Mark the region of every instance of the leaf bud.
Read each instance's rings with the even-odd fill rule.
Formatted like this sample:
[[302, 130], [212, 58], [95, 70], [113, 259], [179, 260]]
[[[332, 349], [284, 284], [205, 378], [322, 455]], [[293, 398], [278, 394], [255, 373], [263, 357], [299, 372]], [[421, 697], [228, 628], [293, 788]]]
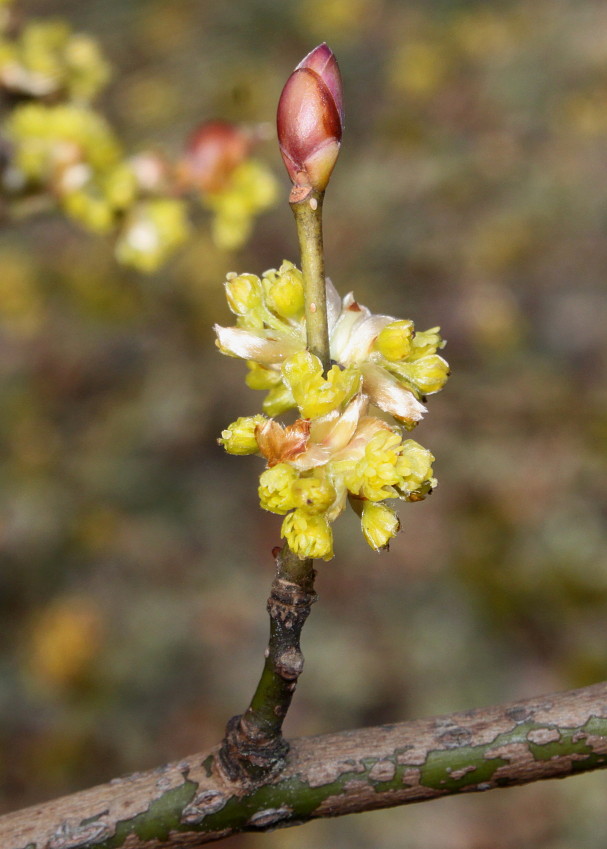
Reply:
[[280, 96], [277, 113], [277, 127], [280, 150], [291, 181], [297, 189], [323, 191], [327, 185], [339, 152], [343, 127], [343, 98], [341, 78], [336, 58], [328, 46], [323, 43], [310, 52], [295, 69], [287, 81]]
[[186, 144], [185, 154], [178, 168], [180, 181], [186, 186], [196, 188], [206, 193], [218, 193], [224, 188], [232, 173], [249, 155], [253, 140], [250, 133], [244, 128], [226, 121], [215, 120], [203, 123], [191, 134]]

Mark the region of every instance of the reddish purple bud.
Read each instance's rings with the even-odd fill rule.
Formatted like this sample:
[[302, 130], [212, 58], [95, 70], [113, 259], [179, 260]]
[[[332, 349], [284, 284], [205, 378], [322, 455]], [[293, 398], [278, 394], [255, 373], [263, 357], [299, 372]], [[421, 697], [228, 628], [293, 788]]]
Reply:
[[308, 54], [296, 68], [287, 81], [280, 98], [277, 113], [278, 138], [282, 157], [294, 187], [323, 191], [327, 185], [339, 152], [343, 126], [343, 102], [341, 78], [336, 58], [328, 46], [323, 43]]
[[250, 133], [245, 129], [229, 122], [216, 120], [203, 123], [192, 133], [187, 142], [185, 153], [179, 167], [179, 175], [182, 183], [209, 193], [221, 191], [235, 168], [249, 155], [253, 141]]

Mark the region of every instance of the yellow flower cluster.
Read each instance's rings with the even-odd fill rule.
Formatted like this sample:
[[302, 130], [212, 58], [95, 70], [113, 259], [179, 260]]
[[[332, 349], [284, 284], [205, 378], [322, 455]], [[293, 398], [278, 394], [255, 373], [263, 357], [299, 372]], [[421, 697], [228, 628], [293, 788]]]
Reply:
[[68, 25], [60, 21], [33, 21], [26, 26], [16, 38], [0, 38], [0, 84], [11, 90], [38, 97], [61, 94], [78, 101], [90, 101], [105, 86], [110, 76], [110, 70], [95, 41], [87, 35], [73, 33]]
[[302, 558], [332, 559], [333, 553], [332, 524], [349, 502], [360, 517], [363, 536], [374, 550], [386, 548], [401, 526], [396, 515], [384, 502], [393, 499], [420, 501], [437, 485], [432, 471], [433, 455], [412, 439], [404, 438], [402, 428], [368, 412], [374, 404], [412, 428], [425, 409], [419, 401], [442, 387], [448, 375], [448, 365], [437, 352], [443, 345], [437, 328], [417, 333], [412, 322], [373, 315], [349, 295], [341, 301], [328, 282], [327, 289], [331, 354], [335, 362], [325, 373], [320, 360], [305, 349], [304, 291], [302, 273], [287, 260], [276, 270], [267, 271], [261, 277], [251, 274], [229, 274], [225, 286], [228, 305], [237, 318], [235, 328], [215, 327], [221, 352], [248, 360], [247, 385], [269, 392], [262, 406], [271, 417], [296, 406], [300, 417], [289, 427], [263, 415], [241, 418], [224, 430], [219, 441], [229, 454], [258, 454], [265, 458], [268, 467], [261, 473], [258, 493], [262, 509], [284, 516], [281, 533], [293, 552]]
[[332, 522], [342, 513], [348, 500], [361, 518], [362, 531], [369, 545], [376, 550], [386, 547], [399, 528], [399, 522], [393, 510], [380, 502], [390, 499], [414, 501], [423, 499], [437, 483], [432, 475], [433, 456], [413, 439], [403, 439], [399, 427], [389, 427], [384, 421], [363, 415], [367, 402], [357, 398], [348, 405], [343, 417], [351, 421], [345, 428], [338, 415], [317, 419], [308, 426], [302, 420], [285, 429], [262, 416], [241, 418], [222, 433], [221, 444], [231, 454], [260, 453], [268, 460], [268, 468], [261, 474], [258, 492], [262, 509], [284, 516], [282, 535], [299, 557], [316, 557], [328, 560], [333, 556]]
[[185, 203], [181, 200], [163, 196], [162, 180], [157, 175], [150, 186], [147, 174], [158, 163], [143, 161], [143, 156], [126, 159], [118, 141], [104, 118], [87, 105], [68, 103], [50, 105], [34, 102], [15, 108], [5, 123], [5, 134], [12, 147], [12, 162], [4, 177], [7, 189], [17, 194], [28, 188], [33, 191], [49, 192], [66, 214], [90, 232], [115, 235], [115, 252], [119, 261], [145, 272], [156, 270], [189, 235], [189, 225]]
[[448, 365], [438, 352], [444, 345], [437, 328], [421, 332], [415, 330], [413, 323], [373, 314], [348, 294], [342, 301], [329, 281], [327, 291], [331, 360], [336, 363], [324, 377], [321, 362], [305, 351], [306, 338], [302, 274], [291, 262], [285, 261], [278, 270], [267, 271], [260, 278], [252, 274], [229, 274], [225, 286], [229, 307], [237, 317], [236, 327], [215, 327], [218, 346], [223, 353], [247, 360], [249, 371], [246, 380], [248, 387], [267, 391], [262, 410], [274, 417], [296, 406], [303, 418], [315, 418], [343, 406], [361, 387], [374, 404], [408, 426], [415, 424], [421, 417], [425, 409], [420, 402], [443, 387], [449, 373]]
[[249, 156], [256, 134], [225, 122], [215, 122], [205, 150], [198, 151], [193, 175], [183, 161], [171, 162], [152, 152], [127, 157], [110, 126], [90, 104], [109, 79], [110, 69], [93, 38], [74, 32], [62, 21], [32, 21], [22, 27], [0, 2], [0, 58], [0, 88], [20, 97], [4, 122], [3, 132], [11, 158], [2, 175], [3, 189], [15, 203], [33, 194], [45, 203], [56, 204], [67, 216], [91, 232], [113, 236], [117, 260], [144, 272], [154, 272], [185, 240], [190, 232], [186, 193], [198, 184], [187, 182], [202, 168], [206, 179], [199, 186], [201, 203], [212, 212], [211, 230], [216, 246], [229, 251], [239, 247], [249, 238], [255, 216], [273, 204], [277, 194], [276, 179], [264, 165]]
[[215, 192], [209, 192], [202, 195], [202, 204], [214, 213], [211, 225], [211, 235], [216, 245], [225, 250], [234, 250], [239, 248], [249, 239], [255, 216], [274, 205], [277, 195], [277, 183], [275, 178], [266, 166], [254, 159], [248, 159], [237, 166], [221, 189]]

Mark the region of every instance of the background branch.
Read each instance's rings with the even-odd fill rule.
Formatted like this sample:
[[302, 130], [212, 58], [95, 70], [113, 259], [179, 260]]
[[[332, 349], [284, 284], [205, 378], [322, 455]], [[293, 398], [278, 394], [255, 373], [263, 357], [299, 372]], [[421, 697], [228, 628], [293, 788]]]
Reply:
[[174, 846], [193, 847], [243, 831], [262, 831], [278, 826], [296, 825], [313, 818], [334, 816], [427, 800], [462, 792], [480, 791], [574, 774], [603, 767], [607, 761], [607, 681], [587, 688], [441, 717], [293, 740], [283, 772], [260, 784], [234, 782], [226, 779], [218, 762], [218, 748], [145, 773], [140, 773], [76, 794], [0, 818], [0, 846], [7, 849], [94, 849], [157, 847], [162, 840]]

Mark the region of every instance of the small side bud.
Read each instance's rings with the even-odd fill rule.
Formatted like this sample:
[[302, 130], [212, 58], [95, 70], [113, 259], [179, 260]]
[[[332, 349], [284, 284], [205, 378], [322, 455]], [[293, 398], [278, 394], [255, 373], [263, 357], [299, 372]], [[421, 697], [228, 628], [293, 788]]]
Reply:
[[277, 127], [280, 150], [291, 181], [296, 188], [321, 191], [326, 188], [340, 149], [343, 126], [343, 98], [341, 78], [336, 58], [328, 46], [323, 43], [309, 53], [295, 69], [285, 84], [279, 101], [277, 113]]

